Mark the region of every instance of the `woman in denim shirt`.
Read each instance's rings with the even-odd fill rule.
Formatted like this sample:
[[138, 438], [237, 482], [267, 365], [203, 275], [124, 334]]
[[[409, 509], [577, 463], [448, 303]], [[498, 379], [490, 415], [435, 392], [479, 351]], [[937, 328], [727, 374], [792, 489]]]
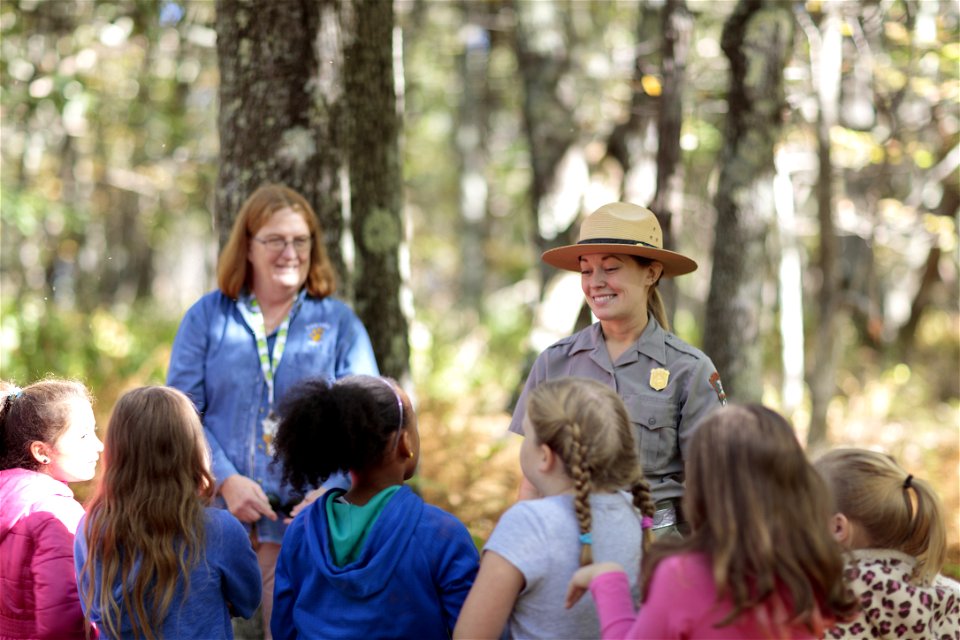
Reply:
[[288, 389], [303, 378], [323, 376], [333, 380], [352, 374], [379, 375], [370, 339], [360, 320], [346, 304], [331, 297], [335, 290], [335, 274], [326, 253], [314, 211], [301, 195], [283, 185], [265, 185], [254, 192], [242, 206], [218, 263], [218, 289], [205, 295], [186, 312], [173, 344], [167, 383], [189, 395], [201, 414], [212, 455], [218, 494], [232, 514], [249, 525], [262, 572], [264, 629], [269, 638], [274, 568], [288, 519], [320, 493], [312, 492], [304, 501], [281, 482], [281, 470], [272, 464], [272, 442], [278, 420], [274, 412]]

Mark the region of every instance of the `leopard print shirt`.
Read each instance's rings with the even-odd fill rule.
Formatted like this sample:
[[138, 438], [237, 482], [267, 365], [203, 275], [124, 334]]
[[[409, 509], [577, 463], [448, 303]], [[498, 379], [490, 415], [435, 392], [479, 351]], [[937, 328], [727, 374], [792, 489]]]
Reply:
[[854, 551], [848, 555], [845, 575], [848, 585], [860, 598], [861, 611], [854, 621], [839, 624], [828, 631], [826, 637], [835, 639], [960, 640], [960, 583], [938, 575], [930, 585], [915, 585], [908, 581], [915, 565], [915, 558], [897, 551], [882, 549], [863, 549]]

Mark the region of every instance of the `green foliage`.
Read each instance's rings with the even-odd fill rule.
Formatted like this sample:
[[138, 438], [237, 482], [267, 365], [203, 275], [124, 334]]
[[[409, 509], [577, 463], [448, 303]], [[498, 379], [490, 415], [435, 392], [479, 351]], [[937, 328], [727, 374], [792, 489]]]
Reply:
[[170, 348], [177, 326], [177, 321], [166, 318], [151, 305], [142, 303], [121, 317], [101, 307], [90, 313], [60, 310], [38, 298], [26, 298], [17, 305], [5, 299], [0, 306], [2, 310], [2, 331], [0, 335], [0, 377], [22, 385], [50, 376], [78, 379], [85, 383], [100, 400], [100, 407], [108, 410], [114, 398], [124, 389], [132, 386], [164, 383]]

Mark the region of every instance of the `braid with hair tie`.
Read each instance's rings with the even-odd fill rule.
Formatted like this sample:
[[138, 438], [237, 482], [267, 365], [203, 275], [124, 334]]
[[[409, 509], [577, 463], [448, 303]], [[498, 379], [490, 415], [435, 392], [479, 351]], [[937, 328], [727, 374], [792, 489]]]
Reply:
[[644, 553], [648, 552], [649, 547], [653, 540], [652, 531], [653, 518], [656, 511], [656, 504], [653, 498], [649, 484], [642, 476], [630, 489], [633, 496], [633, 504], [640, 512], [642, 516], [642, 548]]
[[592, 563], [592, 536], [591, 532], [592, 518], [589, 501], [591, 481], [591, 475], [586, 453], [586, 448], [582, 441], [581, 426], [576, 422], [569, 422], [572, 443], [570, 461], [570, 471], [575, 483], [575, 497], [574, 504], [581, 535], [580, 539], [581, 543], [580, 566]]

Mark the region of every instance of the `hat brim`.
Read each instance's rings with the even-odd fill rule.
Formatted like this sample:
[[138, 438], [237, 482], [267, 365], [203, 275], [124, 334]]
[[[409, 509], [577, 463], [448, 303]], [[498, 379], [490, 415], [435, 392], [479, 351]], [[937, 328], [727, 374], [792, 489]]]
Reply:
[[563, 246], [546, 251], [541, 256], [542, 261], [554, 267], [566, 270], [579, 272], [581, 268], [579, 262], [581, 256], [592, 254], [621, 254], [632, 255], [658, 261], [664, 266], [662, 277], [674, 277], [692, 272], [697, 269], [697, 262], [681, 254], [667, 250], [638, 245], [622, 244], [598, 244], [590, 243]]

